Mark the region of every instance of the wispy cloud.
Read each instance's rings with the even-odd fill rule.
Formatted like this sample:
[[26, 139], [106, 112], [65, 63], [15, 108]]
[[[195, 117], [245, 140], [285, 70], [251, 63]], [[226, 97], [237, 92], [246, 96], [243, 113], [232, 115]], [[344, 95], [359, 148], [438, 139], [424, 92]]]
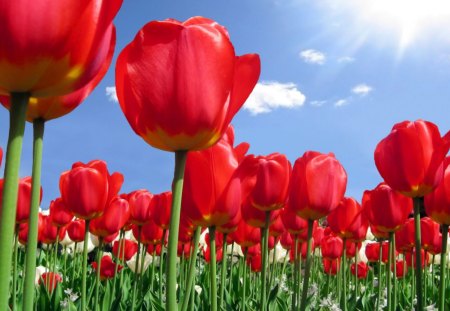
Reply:
[[299, 54], [299, 55], [304, 62], [311, 64], [315, 64], [322, 65], [325, 63], [326, 59], [326, 55], [322, 52], [317, 50], [312, 49], [308, 49], [306, 50], [302, 50]]
[[344, 63], [342, 64], [351, 63], [355, 61], [355, 58], [348, 56], [343, 56], [339, 58], [338, 59], [338, 63]]
[[362, 83], [355, 86], [351, 89], [351, 92], [356, 95], [358, 95], [362, 97], [367, 95], [371, 92], [373, 91], [373, 87], [363, 83]]
[[320, 107], [327, 103], [327, 101], [323, 100], [313, 100], [315, 101], [311, 101], [310, 104], [312, 106], [316, 107]]
[[285, 108], [290, 109], [303, 106], [305, 102], [306, 97], [297, 87], [295, 83], [282, 83], [274, 81], [267, 81], [258, 83], [244, 105], [244, 109], [248, 110], [253, 115], [270, 112], [278, 108]]
[[337, 100], [334, 104], [334, 107], [341, 107], [349, 104], [350, 102], [351, 101], [347, 98], [345, 99], [341, 99]]
[[107, 97], [109, 101], [116, 102], [117, 104], [118, 100], [118, 99], [116, 91], [116, 87], [114, 86], [109, 86], [105, 88], [106, 94]]

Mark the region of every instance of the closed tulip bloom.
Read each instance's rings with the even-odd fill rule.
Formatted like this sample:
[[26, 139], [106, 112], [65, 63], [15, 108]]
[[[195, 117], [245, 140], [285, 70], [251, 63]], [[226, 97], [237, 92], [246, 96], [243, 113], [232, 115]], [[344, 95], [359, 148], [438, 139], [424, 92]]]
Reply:
[[449, 149], [449, 143], [441, 137], [438, 127], [429, 121], [418, 120], [413, 122], [409, 121], [405, 121], [394, 125], [390, 134], [382, 140], [377, 146], [375, 152], [375, 163], [380, 174], [388, 185], [393, 189], [409, 197], [421, 197], [431, 192], [438, 185], [442, 178], [443, 174], [443, 167], [442, 163]]
[[119, 241], [114, 241], [113, 245], [112, 254], [117, 258], [119, 258], [119, 253], [118, 255], [119, 249], [119, 243], [122, 242], [121, 250], [120, 254], [121, 260], [129, 261], [133, 256], [137, 253], [138, 247], [137, 243], [131, 240], [127, 239], [123, 239]]
[[153, 221], [164, 230], [168, 230], [169, 228], [170, 215], [171, 211], [172, 199], [172, 191], [168, 191], [158, 194], [154, 195], [151, 201], [151, 206], [150, 208], [153, 212]]
[[241, 184], [236, 171], [239, 165], [239, 156], [234, 147], [234, 129], [230, 126], [228, 130], [221, 140], [215, 145], [208, 149], [189, 153], [187, 158], [184, 181], [183, 191], [182, 214], [189, 218], [195, 225], [205, 227], [224, 225], [235, 217], [241, 205]]
[[[396, 260], [396, 266], [395, 264], [396, 270], [396, 277], [400, 279], [406, 276], [407, 272], [407, 267], [405, 262], [403, 261], [405, 260]], [[393, 273], [393, 270], [394, 266], [392, 265], [391, 270]]]
[[82, 242], [84, 241], [85, 229], [85, 221], [82, 219], [76, 219], [69, 224], [67, 228], [67, 232], [69, 236], [70, 239], [75, 242]]
[[287, 206], [280, 211], [280, 217], [287, 231], [293, 235], [303, 233], [301, 232], [307, 231], [308, 222], [304, 219], [299, 216], [295, 213], [295, 210], [291, 209], [289, 203]]
[[297, 159], [294, 165], [291, 180], [289, 202], [298, 215], [305, 219], [317, 220], [331, 213], [338, 205], [343, 198], [346, 189], [347, 179], [347, 174], [342, 166], [332, 153], [328, 154], [322, 154], [318, 152], [308, 151], [302, 157]]
[[146, 250], [149, 255], [154, 256], [159, 256], [161, 255], [161, 251], [162, 249], [160, 244], [154, 245], [156, 244], [148, 244]]
[[290, 250], [293, 245], [294, 241], [294, 240], [291, 235], [288, 231], [286, 231], [281, 235], [280, 239], [280, 243], [282, 247], [286, 250]]
[[250, 268], [252, 272], [257, 273], [261, 272], [262, 266], [262, 260], [261, 253], [259, 253], [247, 258], [246, 262], [247, 264]]
[[364, 192], [363, 201], [363, 207], [367, 217], [372, 227], [376, 228], [377, 231], [389, 233], [397, 231], [406, 221], [413, 208], [413, 202], [411, 198], [407, 197], [396, 191], [395, 191], [385, 183], [380, 183], [375, 189]]
[[63, 240], [66, 233], [67, 228], [65, 227], [58, 227], [54, 225], [53, 224], [50, 216], [49, 215], [45, 215], [42, 219], [43, 223], [42, 228], [42, 242], [46, 244], [52, 244], [56, 242], [58, 239], [58, 241], [62, 241]]
[[133, 236], [138, 240], [145, 245], [150, 244], [160, 244], [163, 237], [163, 232], [162, 228], [158, 226], [152, 221], [151, 221], [141, 227], [141, 234], [139, 238], [138, 230], [139, 232], [138, 228], [135, 224], [132, 229], [133, 233]]
[[256, 84], [260, 73], [260, 61], [257, 54], [249, 54], [237, 57], [225, 28], [214, 21], [203, 17], [193, 17], [182, 23], [173, 19], [162, 21], [153, 21], [144, 26], [129, 45], [120, 53], [116, 67], [116, 83], [119, 102], [123, 112], [134, 131], [153, 147], [167, 151], [198, 150], [207, 148], [215, 144], [226, 131], [231, 120], [244, 103]]
[[285, 228], [282, 221], [280, 216], [279, 215], [269, 227], [269, 236], [275, 237], [276, 238], [280, 237], [285, 230]]
[[39, 280], [39, 284], [44, 284], [44, 285], [49, 293], [51, 294], [54, 290], [56, 288], [57, 284], [62, 282], [63, 280], [60, 274], [59, 274], [55, 272], [46, 272], [42, 274], [40, 279]]
[[325, 237], [324, 237], [321, 242], [321, 247], [322, 255], [324, 258], [331, 259], [336, 259], [341, 257], [343, 253], [343, 242], [341, 238], [337, 236], [330, 235]]
[[313, 236], [314, 244], [315, 248], [320, 247], [322, 239], [326, 235], [324, 234], [325, 228], [318, 226], [317, 227], [313, 232]]
[[3, 157], [3, 150], [0, 146], [0, 168], [2, 163]]
[[27, 92], [36, 97], [43, 97], [67, 94], [82, 87], [92, 80], [101, 69], [107, 58], [111, 48], [111, 43], [115, 37], [114, 27], [112, 21], [122, 4], [122, 0], [106, 1], [102, 0], [90, 1], [86, 0], [80, 1], [76, 0], [54, 3], [40, 0], [36, 1], [20, 0], [15, 2], [5, 1], [0, 1], [0, 28], [3, 32], [0, 48], [0, 93], [6, 94], [12, 92]]
[[[102, 281], [108, 279], [112, 278], [115, 276], [116, 268], [116, 263], [114, 263], [111, 257], [107, 255], [105, 255], [101, 258], [100, 269], [100, 278]], [[95, 272], [96, 270], [97, 272], [97, 262], [92, 262], [92, 266]], [[118, 273], [121, 269], [122, 271], [123, 266], [119, 265], [118, 265], [117, 269]]]
[[380, 252], [381, 250], [381, 261], [386, 264], [388, 262], [389, 248], [389, 243], [387, 242], [382, 242], [381, 245], [381, 249], [380, 247], [380, 243], [376, 242], [377, 243], [370, 243], [366, 244], [365, 253], [366, 256], [369, 262], [378, 262], [379, 260]]
[[[405, 254], [405, 259], [407, 266], [407, 267], [412, 268], [410, 267], [416, 268], [416, 253], [414, 249], [413, 251], [406, 253]], [[429, 253], [422, 249], [420, 251], [421, 261], [421, 265], [422, 269], [429, 265], [430, 261]]]
[[78, 162], [72, 165], [72, 169], [62, 174], [60, 180], [60, 186], [61, 196], [65, 204], [74, 215], [85, 220], [89, 220], [100, 216], [113, 197], [117, 195], [123, 183], [123, 175], [119, 173], [114, 173], [110, 176], [105, 162], [100, 160], [95, 160], [85, 164]]
[[90, 222], [90, 232], [99, 237], [105, 237], [115, 233], [122, 229], [128, 221], [130, 217], [130, 210], [128, 201], [117, 196], [111, 200], [111, 201], [106, 207], [103, 214], [99, 217], [94, 219]]
[[327, 220], [328, 224], [332, 231], [338, 235], [342, 238], [352, 238], [352, 232], [351, 228], [357, 216], [361, 214], [362, 209], [360, 204], [356, 200], [352, 198], [343, 198], [337, 207], [327, 216]]
[[[242, 205], [241, 214], [243, 219], [250, 225], [254, 227], [261, 228], [265, 227], [265, 216], [266, 218], [265, 212], [261, 211], [262, 210], [257, 209], [247, 201], [247, 203]], [[280, 212], [279, 210], [275, 210], [270, 213], [269, 225], [271, 225], [277, 218]]]
[[323, 258], [322, 260], [324, 271], [325, 274], [333, 276], [337, 274], [340, 269], [340, 258], [333, 259]]
[[354, 263], [351, 264], [351, 271], [352, 275], [356, 275], [357, 272], [357, 278], [360, 279], [364, 279], [367, 277], [369, 269], [370, 269], [368, 265], [367, 264], [363, 262], [359, 262], [357, 265], [357, 270], [356, 268], [356, 264]]
[[140, 189], [132, 192], [128, 195], [128, 200], [130, 208], [130, 222], [137, 225], [141, 226], [147, 223], [152, 219], [153, 213], [151, 202], [154, 196], [149, 191], [144, 189]]
[[[23, 245], [26, 245], [28, 241], [28, 237], [29, 227], [28, 221], [23, 223], [19, 224], [18, 237], [19, 242]], [[38, 241], [42, 243], [42, 235], [44, 224], [43, 217], [45, 217], [41, 214], [39, 214], [38, 217]]]
[[424, 250], [433, 254], [437, 254], [441, 252], [442, 246], [442, 235], [440, 232], [440, 225], [429, 217], [425, 217], [420, 219], [421, 233], [421, 245]]
[[445, 225], [450, 225], [450, 157], [447, 157], [444, 162], [444, 174], [443, 178], [435, 190], [431, 193], [425, 196], [425, 211], [432, 219], [440, 224]]
[[243, 248], [250, 247], [260, 242], [261, 238], [260, 232], [259, 228], [254, 227], [249, 225], [248, 223], [243, 220], [237, 225], [237, 230], [230, 234], [230, 235], [235, 242]]
[[415, 229], [414, 220], [415, 219], [411, 218], [406, 221], [406, 222], [395, 234], [395, 240], [396, 248], [398, 251], [403, 253], [410, 252], [414, 249], [415, 245]]
[[[297, 257], [299, 257], [303, 259], [306, 259], [307, 255], [307, 244], [308, 243], [299, 241], [297, 247]], [[292, 246], [290, 249], [289, 256], [291, 257], [289, 258], [290, 262], [293, 262], [295, 258], [295, 249], [294, 244], [295, 246], [294, 242]], [[315, 247], [313, 241], [312, 244], [311, 248], [313, 251]]]
[[[203, 250], [203, 255], [206, 262], [206, 263], [210, 263], [211, 259], [211, 255], [210, 248], [208, 247], [204, 249]], [[216, 250], [216, 261], [217, 263], [222, 261], [223, 256], [223, 252], [222, 248], [217, 247]]]
[[50, 216], [53, 224], [56, 226], [60, 227], [65, 226], [69, 224], [73, 218], [73, 214], [71, 212], [64, 203], [64, 201], [60, 198], [58, 198], [50, 202]]
[[355, 242], [351, 240], [346, 240], [345, 244], [346, 256], [348, 258], [352, 258], [356, 256], [357, 249], [361, 249], [362, 243], [360, 242]]

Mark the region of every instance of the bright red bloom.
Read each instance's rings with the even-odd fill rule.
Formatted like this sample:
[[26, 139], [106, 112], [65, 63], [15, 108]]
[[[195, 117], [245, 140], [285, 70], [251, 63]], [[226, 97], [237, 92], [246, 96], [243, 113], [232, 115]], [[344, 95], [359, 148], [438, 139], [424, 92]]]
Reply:
[[[19, 242], [23, 245], [26, 245], [28, 241], [28, 237], [29, 227], [28, 222], [24, 222], [24, 223], [19, 224], [18, 234], [18, 238]], [[42, 243], [42, 235], [44, 223], [43, 220], [43, 216], [40, 212], [38, 215], [38, 241]]]
[[69, 224], [67, 228], [67, 231], [70, 239], [75, 242], [82, 242], [84, 241], [85, 229], [85, 221], [82, 219], [76, 219]]
[[[210, 263], [211, 259], [211, 251], [210, 247], [206, 247], [208, 248], [203, 249], [203, 254], [204, 258], [207, 263]], [[222, 260], [223, 256], [223, 251], [221, 247], [216, 247], [216, 262], [220, 262]]]
[[296, 212], [288, 207], [291, 205], [288, 205], [280, 211], [280, 218], [282, 219], [284, 226], [289, 233], [294, 234], [292, 235], [303, 233], [301, 232], [307, 231], [308, 221], [302, 218], [295, 213]]
[[57, 284], [62, 282], [63, 280], [60, 274], [53, 272], [46, 272], [42, 274], [40, 279], [39, 280], [39, 284], [44, 284], [44, 285], [49, 293], [52, 293], [55, 288], [56, 288]]
[[256, 84], [260, 73], [260, 61], [258, 55], [250, 54], [236, 57], [226, 29], [215, 21], [201, 17], [194, 17], [182, 23], [173, 19], [162, 21], [153, 21], [144, 26], [129, 45], [119, 55], [116, 67], [116, 82], [118, 98], [123, 112], [134, 131], [153, 147], [168, 151], [205, 149], [215, 144], [226, 131], [231, 120], [244, 103]]
[[444, 176], [443, 178], [435, 190], [431, 193], [425, 196], [425, 210], [427, 214], [435, 221], [441, 224], [450, 225], [450, 157], [447, 157], [444, 162]]
[[[379, 261], [380, 251], [380, 243], [376, 242], [372, 243], [370, 243], [366, 244], [365, 253], [367, 258], [369, 262], [377, 262]], [[388, 262], [389, 252], [389, 242], [382, 242], [381, 245], [381, 261], [386, 264]]]
[[283, 248], [287, 250], [290, 250], [293, 245], [294, 241], [291, 235], [288, 231], [286, 231], [281, 235], [280, 239], [280, 243]]
[[440, 232], [440, 225], [432, 220], [432, 219], [428, 217], [420, 218], [421, 234], [421, 241], [422, 249], [432, 254], [440, 254], [442, 249], [442, 235]]
[[56, 240], [62, 241], [63, 240], [66, 233], [67, 228], [65, 227], [58, 227], [54, 225], [53, 225], [52, 221], [51, 216], [48, 215], [44, 215], [41, 219], [42, 219], [42, 230], [41, 241], [46, 244], [52, 244], [56, 242]]
[[1, 147], [0, 148], [0, 167], [1, 167], [3, 156], [3, 151]]
[[[226, 133], [218, 143], [212, 147], [201, 151], [192, 151], [188, 154], [184, 178], [182, 209], [182, 214], [187, 216], [195, 225], [205, 227], [224, 225], [236, 216], [241, 205], [241, 184], [236, 172], [239, 165], [239, 160], [241, 156], [240, 151], [242, 147], [237, 148], [233, 147], [234, 141], [234, 129], [230, 126]], [[249, 144], [243, 143], [244, 146], [248, 149]]]
[[[161, 241], [163, 237], [163, 232], [162, 228], [157, 225], [152, 221], [151, 221], [146, 224], [141, 226], [133, 225], [132, 229], [134, 238], [138, 241], [140, 239], [141, 243], [146, 244], [144, 245], [151, 244], [161, 244]], [[139, 227], [141, 228], [141, 234], [139, 238], [139, 236]]]
[[172, 201], [172, 191], [168, 191], [158, 194], [154, 195], [151, 201], [151, 206], [150, 208], [153, 212], [153, 221], [164, 230], [168, 230], [170, 221], [170, 217]]
[[437, 187], [443, 176], [443, 161], [449, 149], [449, 143], [441, 137], [438, 127], [433, 123], [421, 120], [413, 121], [405, 121], [394, 125], [390, 134], [386, 137], [377, 145], [374, 156], [375, 158], [375, 163], [380, 174], [388, 185], [393, 189], [409, 197], [421, 197], [431, 192]]
[[325, 275], [326, 274], [331, 275], [333, 276], [337, 274], [340, 269], [340, 258], [335, 259], [331, 259], [323, 258], [322, 261]]
[[411, 218], [406, 221], [406, 222], [399, 230], [395, 232], [395, 239], [396, 249], [400, 252], [404, 253], [406, 252], [410, 252], [414, 249], [415, 245], [415, 229], [414, 220], [415, 219]]
[[331, 235], [324, 237], [321, 242], [321, 248], [322, 256], [325, 258], [330, 259], [334, 259], [339, 258], [342, 256], [343, 252], [343, 241], [340, 237]]
[[72, 220], [73, 219], [73, 215], [70, 210], [66, 206], [61, 198], [57, 198], [57, 199], [51, 201], [50, 206], [50, 215], [52, 222], [55, 226], [60, 227], [68, 225]]
[[[407, 272], [407, 268], [406, 264], [404, 260], [396, 260], [396, 277], [398, 278], [402, 278], [406, 276]], [[394, 266], [392, 265], [391, 270], [393, 273], [393, 270]]]
[[188, 260], [191, 254], [192, 245], [190, 242], [184, 243], [179, 242], [177, 248], [177, 255], [178, 257], [182, 257]]
[[[121, 255], [121, 260], [129, 261], [133, 256], [137, 253], [138, 247], [137, 243], [131, 240], [127, 239], [123, 239], [121, 240], [120, 240], [122, 243], [120, 255]], [[112, 253], [117, 259], [119, 256], [118, 252], [119, 250], [119, 241], [115, 241], [114, 240], [113, 246]]]
[[345, 245], [346, 257], [348, 258], [352, 258], [356, 256], [357, 250], [359, 251], [361, 248], [362, 244], [361, 242], [357, 242], [357, 243], [351, 240], [346, 240]]
[[360, 279], [365, 279], [367, 276], [370, 268], [369, 267], [366, 263], [362, 262], [358, 262], [357, 269], [356, 268], [356, 264], [354, 263], [351, 264], [351, 271], [352, 275], [356, 275], [357, 272], [357, 278]]
[[325, 228], [318, 226], [317, 226], [316, 230], [313, 231], [313, 236], [315, 248], [320, 247], [321, 243], [322, 240], [325, 234]]
[[246, 262], [249, 266], [251, 270], [251, 271], [256, 273], [261, 272], [262, 266], [262, 260], [261, 253], [258, 253], [252, 256], [248, 257], [247, 256]]
[[100, 216], [113, 197], [117, 195], [123, 183], [123, 175], [117, 172], [110, 175], [105, 162], [100, 160], [95, 160], [85, 164], [80, 162], [74, 163], [71, 170], [63, 173], [60, 179], [60, 188], [62, 199], [71, 212], [78, 217], [87, 220]]
[[377, 231], [386, 232], [396, 232], [406, 221], [413, 208], [413, 203], [411, 198], [405, 196], [400, 193], [393, 190], [385, 183], [380, 183], [376, 188], [370, 191], [365, 191], [363, 197], [363, 208], [372, 227], [376, 228]]
[[318, 152], [308, 151], [301, 157], [296, 160], [292, 173], [290, 190], [289, 203], [292, 209], [300, 216], [305, 219], [312, 219], [316, 220], [328, 215], [336, 208], [344, 196], [347, 182], [347, 175], [344, 169], [332, 153], [328, 154], [322, 154]]
[[230, 235], [235, 242], [243, 248], [248, 247], [250, 247], [260, 242], [261, 238], [260, 231], [260, 229], [249, 225], [248, 223], [243, 220], [237, 225], [237, 230], [230, 234]]
[[122, 4], [122, 0], [104, 1], [73, 0], [64, 2], [52, 3], [41, 0], [36, 1], [21, 0], [13, 2], [1, 0], [0, 21], [0, 29], [2, 29], [2, 39], [0, 46], [0, 93], [7, 94], [13, 92], [27, 92], [36, 97], [43, 97], [67, 94], [84, 86], [96, 76], [107, 60], [115, 34], [114, 27], [112, 21]]
[[273, 237], [277, 238], [282, 235], [282, 233], [286, 231], [280, 216], [278, 216], [270, 226], [269, 229], [269, 235]]
[[[116, 263], [114, 263], [111, 257], [107, 255], [105, 255], [101, 258], [100, 267], [100, 279], [103, 280], [109, 279], [114, 277], [115, 275], [115, 271]], [[96, 270], [97, 272], [97, 262], [92, 262], [92, 266], [95, 272]], [[117, 271], [120, 271], [123, 267], [124, 266], [118, 265], [118, 267]]]
[[[307, 243], [305, 242], [298, 241], [297, 246], [297, 258], [299, 255], [301, 259], [306, 259], [307, 257]], [[295, 246], [293, 242], [289, 252], [289, 258], [290, 262], [293, 262], [295, 259]], [[312, 241], [312, 253], [314, 249], [315, 248], [314, 241]]]
[[[242, 205], [241, 209], [241, 213], [243, 220], [253, 227], [262, 228], [265, 226], [265, 222], [266, 212], [264, 212], [260, 210], [255, 208], [251, 205], [250, 206], [249, 201], [247, 201], [247, 203]], [[269, 226], [279, 217], [280, 210], [275, 210], [270, 213]]]
[[353, 238], [353, 231], [360, 227], [358, 222], [356, 229], [354, 223], [358, 216], [360, 216], [362, 210], [361, 206], [355, 199], [351, 198], [343, 198], [337, 207], [327, 216], [327, 220], [328, 224], [332, 231], [338, 235], [342, 238]]
[[161, 255], [161, 251], [162, 249], [160, 244], [154, 245], [156, 244], [148, 244], [147, 249], [147, 253], [150, 255], [155, 256], [159, 256]]
[[111, 201], [106, 207], [104, 213], [100, 217], [93, 219], [90, 223], [90, 232], [98, 237], [105, 237], [113, 234], [117, 232], [123, 228], [128, 221], [130, 217], [130, 210], [128, 201], [117, 196], [111, 200]]
[[130, 208], [130, 222], [137, 225], [141, 226], [147, 223], [152, 219], [153, 213], [151, 202], [154, 196], [148, 191], [144, 189], [140, 189], [132, 192], [128, 195], [128, 200]]
[[[405, 258], [407, 265], [410, 269], [410, 267], [416, 268], [416, 253], [414, 249], [412, 252], [409, 252], [405, 253]], [[421, 263], [422, 269], [426, 266], [428, 266], [430, 257], [428, 252], [425, 252], [422, 248], [420, 251], [421, 259]]]

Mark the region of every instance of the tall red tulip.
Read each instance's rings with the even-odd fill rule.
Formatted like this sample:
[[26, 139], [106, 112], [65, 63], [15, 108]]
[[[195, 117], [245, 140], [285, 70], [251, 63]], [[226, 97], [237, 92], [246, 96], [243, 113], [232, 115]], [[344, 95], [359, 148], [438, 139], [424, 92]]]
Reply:
[[330, 275], [336, 275], [338, 272], [340, 268], [340, 258], [334, 259], [323, 258], [322, 260], [324, 271], [325, 274]]
[[[111, 257], [107, 255], [105, 255], [101, 258], [100, 269], [100, 278], [102, 281], [108, 279], [112, 278], [115, 276], [116, 270], [116, 263], [113, 262]], [[92, 266], [95, 272], [97, 270], [98, 266], [97, 267], [97, 262], [92, 262]], [[123, 267], [124, 266], [118, 265], [117, 269], [118, 273]]]
[[435, 190], [431, 193], [425, 196], [425, 210], [427, 214], [435, 221], [443, 225], [450, 225], [450, 157], [447, 157], [444, 162], [444, 176], [443, 178]]
[[[429, 217], [425, 217], [420, 220], [421, 230], [421, 239], [422, 247], [424, 250], [433, 254], [437, 254], [441, 252], [442, 246], [442, 235], [440, 232], [440, 225]], [[444, 234], [448, 234], [446, 231]]]
[[44, 284], [44, 285], [49, 293], [51, 294], [56, 287], [59, 282], [60, 284], [63, 280], [61, 275], [55, 272], [46, 272], [41, 275], [41, 279], [39, 279], [39, 284]]
[[151, 203], [153, 199], [153, 195], [148, 191], [144, 189], [140, 189], [132, 192], [128, 195], [128, 200], [130, 208], [130, 222], [137, 225], [141, 226], [147, 223], [151, 220], [153, 215], [153, 211]]
[[95, 160], [85, 164], [78, 162], [72, 165], [72, 169], [63, 173], [60, 179], [60, 186], [61, 196], [65, 204], [74, 215], [80, 218], [87, 220], [100, 216], [113, 197], [117, 195], [123, 183], [123, 175], [117, 172], [110, 175], [105, 162], [100, 160]]
[[82, 219], [77, 219], [75, 220], [74, 220], [68, 225], [67, 230], [69, 237], [72, 241], [79, 243], [79, 242], [83, 242], [84, 238], [85, 230], [85, 221]]
[[343, 253], [343, 242], [341, 238], [337, 236], [330, 235], [325, 237], [324, 237], [321, 242], [321, 247], [322, 255], [324, 258], [331, 259], [336, 259], [341, 257]]
[[327, 221], [329, 226], [333, 232], [337, 234], [342, 238], [351, 238], [353, 232], [351, 228], [357, 216], [361, 213], [362, 209], [361, 205], [353, 198], [343, 198], [337, 207], [327, 217]]
[[137, 253], [138, 247], [137, 243], [131, 240], [127, 239], [123, 239], [119, 241], [115, 241], [113, 244], [112, 254], [117, 258], [119, 258], [119, 253], [118, 255], [119, 249], [119, 243], [122, 243], [121, 250], [120, 259], [123, 260], [128, 261]]
[[375, 189], [364, 192], [363, 200], [362, 204], [367, 217], [372, 227], [379, 231], [388, 233], [397, 231], [406, 221], [413, 208], [413, 200], [393, 190], [385, 183], [380, 183]]
[[153, 221], [164, 230], [169, 229], [170, 215], [172, 200], [172, 191], [167, 191], [162, 193], [154, 195], [151, 201], [151, 206], [150, 208], [153, 212]]
[[129, 205], [127, 200], [123, 199], [116, 195], [106, 207], [103, 214], [101, 216], [91, 220], [90, 225], [90, 232], [97, 236], [102, 238], [115, 233], [122, 229], [128, 221], [130, 217], [130, 210]]
[[66, 233], [67, 228], [65, 227], [58, 227], [54, 225], [53, 224], [50, 216], [49, 215], [45, 215], [42, 219], [43, 222], [42, 227], [42, 237], [41, 239], [43, 243], [48, 244], [52, 244], [56, 242], [58, 239], [58, 241], [62, 241], [63, 240]]
[[140, 238], [138, 232], [139, 232], [138, 228], [135, 224], [132, 229], [134, 237], [138, 240], [143, 244], [145, 245], [150, 244], [156, 244], [160, 245], [163, 238], [163, 232], [162, 228], [157, 225], [152, 221], [151, 221], [146, 224], [142, 226], [140, 232], [141, 230]]
[[308, 222], [304, 219], [297, 215], [293, 209], [289, 208], [290, 204], [280, 211], [280, 216], [284, 225], [284, 226], [289, 233], [295, 235], [295, 234], [299, 234], [307, 230]]
[[357, 264], [357, 268], [356, 269], [356, 264], [354, 263], [351, 264], [351, 272], [353, 275], [357, 274], [357, 278], [360, 279], [365, 279], [367, 276], [370, 268], [369, 267], [366, 263], [362, 262], [360, 262]]
[[60, 227], [68, 225], [72, 220], [73, 219], [73, 215], [70, 210], [66, 206], [61, 198], [57, 198], [57, 199], [51, 201], [50, 206], [50, 216], [53, 224], [56, 226]]
[[215, 21], [201, 17], [194, 17], [184, 22], [180, 22], [172, 19], [163, 21], [152, 21], [143, 27], [132, 42], [120, 53], [116, 67], [116, 85], [120, 106], [133, 130], [149, 144], [159, 149], [171, 151], [204, 149], [216, 143], [225, 132], [233, 117], [241, 107], [255, 86], [260, 74], [260, 63], [258, 55], [252, 54], [236, 57], [226, 29]]
[[415, 219], [409, 218], [405, 223], [395, 234], [395, 241], [396, 247], [398, 251], [404, 253], [411, 252], [415, 246], [414, 236], [415, 230], [414, 225], [415, 227], [414, 220]]
[[344, 196], [347, 182], [347, 174], [342, 166], [332, 153], [328, 154], [322, 154], [318, 152], [308, 151], [302, 157], [297, 159], [294, 165], [291, 180], [289, 203], [299, 216], [305, 219], [317, 220], [327, 215], [336, 208]]
[[235, 242], [243, 248], [251, 247], [252, 246], [260, 242], [260, 231], [259, 229], [249, 225], [248, 223], [243, 220], [241, 220], [237, 226], [237, 230], [230, 234], [230, 235]]

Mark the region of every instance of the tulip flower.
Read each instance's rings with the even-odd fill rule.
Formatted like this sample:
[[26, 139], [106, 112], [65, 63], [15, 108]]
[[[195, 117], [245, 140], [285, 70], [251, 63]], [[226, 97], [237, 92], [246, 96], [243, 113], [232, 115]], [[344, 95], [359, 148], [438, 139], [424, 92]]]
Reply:
[[351, 198], [344, 198], [335, 209], [327, 216], [327, 220], [328, 224], [332, 231], [338, 235], [343, 239], [352, 238], [353, 232], [351, 228], [355, 220], [362, 210], [361, 206], [355, 199]]
[[147, 223], [152, 219], [153, 213], [151, 202], [153, 198], [153, 194], [148, 191], [144, 189], [140, 189], [142, 190], [138, 190], [131, 192], [128, 196], [128, 200], [130, 208], [130, 222], [139, 226], [141, 226]]
[[58, 198], [50, 202], [50, 215], [52, 222], [55, 226], [60, 227], [68, 225], [72, 220], [73, 219], [73, 215], [64, 203], [62, 199]]
[[442, 238], [440, 231], [440, 225], [429, 217], [425, 217], [420, 219], [421, 229], [421, 237], [422, 249], [428, 252], [435, 253], [435, 249], [439, 251], [436, 253], [440, 253], [442, 246], [441, 242]]
[[299, 234], [303, 232], [307, 231], [308, 222], [307, 221], [296, 214], [295, 211], [289, 208], [290, 204], [280, 211], [280, 217], [286, 230], [291, 234]]
[[85, 221], [82, 219], [78, 219], [74, 220], [68, 225], [67, 230], [69, 236], [71, 240], [77, 243], [81, 242], [84, 240], [85, 230]]
[[335, 275], [337, 274], [340, 268], [340, 258], [334, 259], [323, 258], [322, 260], [324, 271], [325, 274], [334, 276]]
[[385, 242], [382, 242], [380, 248], [380, 243], [376, 242], [372, 243], [370, 243], [366, 244], [365, 253], [366, 256], [369, 262], [378, 262], [380, 257], [380, 250], [381, 252], [381, 262], [387, 264], [388, 262], [389, 247], [389, 243]]
[[321, 247], [322, 255], [324, 258], [331, 259], [336, 259], [341, 257], [343, 252], [343, 242], [341, 238], [337, 236], [330, 235], [325, 237], [324, 237], [321, 242]]
[[[396, 268], [396, 277], [400, 279], [405, 277], [407, 273], [407, 270], [405, 266], [407, 264], [403, 261], [405, 260], [397, 260], [395, 266], [396, 264], [395, 270]], [[394, 269], [393, 265], [391, 268], [392, 272]]]
[[41, 279], [39, 280], [39, 284], [44, 284], [48, 292], [51, 294], [56, 287], [59, 282], [60, 284], [63, 280], [60, 274], [53, 272], [46, 272], [41, 275]]
[[[134, 237], [144, 245], [153, 244], [153, 245], [160, 244], [162, 239], [163, 239], [163, 230], [152, 221], [150, 221], [150, 222], [142, 226], [140, 230], [138, 228], [135, 224], [132, 229]], [[140, 231], [140, 235], [139, 237], [139, 233]]]
[[357, 265], [358, 267], [356, 268], [356, 264], [354, 263], [352, 264], [350, 269], [352, 274], [355, 275], [357, 274], [357, 278], [360, 279], [364, 279], [367, 277], [369, 269], [370, 269], [368, 265], [367, 264], [363, 262], [359, 262]]
[[89, 231], [98, 237], [103, 238], [116, 233], [123, 228], [128, 221], [130, 217], [130, 210], [129, 206], [128, 201], [117, 196], [110, 201], [110, 202], [106, 207], [102, 215], [102, 216], [96, 218], [91, 220], [90, 225]]
[[414, 236], [415, 230], [415, 226], [414, 219], [410, 218], [406, 222], [395, 234], [395, 242], [397, 250], [403, 253], [410, 252], [412, 251], [415, 245]]
[[42, 218], [42, 232], [41, 230], [42, 235], [41, 239], [43, 243], [48, 244], [54, 244], [55, 242], [63, 240], [66, 232], [66, 227], [58, 227], [54, 225], [53, 225], [52, 221], [51, 216], [45, 214]]
[[247, 248], [252, 246], [260, 242], [260, 231], [259, 229], [249, 225], [248, 223], [243, 220], [240, 221], [237, 227], [237, 230], [230, 234], [230, 236], [235, 242], [236, 243], [242, 247], [240, 248]]
[[[102, 281], [108, 279], [112, 278], [115, 276], [116, 270], [116, 264], [113, 262], [111, 257], [107, 255], [105, 255], [101, 258], [100, 269], [100, 278]], [[97, 262], [94, 262], [91, 264], [95, 272], [96, 270], [97, 272], [98, 266]], [[118, 266], [118, 271], [122, 270], [123, 266], [119, 265]]]
[[168, 191], [158, 194], [154, 195], [151, 201], [151, 206], [150, 208], [153, 212], [153, 221], [164, 230], [168, 230], [170, 221], [170, 212], [172, 201], [172, 192]]
[[3, 150], [0, 146], [0, 168], [2, 163], [3, 157]]
[[[137, 243], [131, 240], [127, 239], [121, 239], [123, 240], [115, 241], [113, 244], [112, 254], [116, 257], [123, 261], [123, 260], [128, 261], [137, 253]], [[123, 243], [121, 247], [121, 252], [120, 257], [118, 253], [119, 251], [119, 243]]]

